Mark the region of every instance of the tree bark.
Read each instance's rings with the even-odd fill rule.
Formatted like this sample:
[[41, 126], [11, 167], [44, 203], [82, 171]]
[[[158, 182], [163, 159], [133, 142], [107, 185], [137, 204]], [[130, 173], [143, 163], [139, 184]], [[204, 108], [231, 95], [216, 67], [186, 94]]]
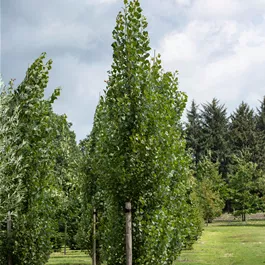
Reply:
[[97, 214], [96, 209], [95, 208], [93, 211], [93, 250], [92, 265], [97, 265], [97, 246], [96, 231]]
[[242, 213], [242, 221], [245, 222], [246, 220], [246, 214], [244, 213]]
[[131, 202], [126, 202], [125, 206], [126, 214], [126, 265], [132, 265], [132, 225], [131, 208]]
[[66, 255], [66, 250], [67, 236], [67, 223], [65, 223], [65, 229], [64, 242], [64, 255]]
[[[8, 212], [7, 225], [7, 230], [8, 242], [9, 247], [10, 245], [11, 237], [12, 223], [11, 214], [12, 213]], [[13, 264], [12, 261], [12, 256], [11, 251], [12, 250], [8, 249], [8, 265], [12, 265]]]

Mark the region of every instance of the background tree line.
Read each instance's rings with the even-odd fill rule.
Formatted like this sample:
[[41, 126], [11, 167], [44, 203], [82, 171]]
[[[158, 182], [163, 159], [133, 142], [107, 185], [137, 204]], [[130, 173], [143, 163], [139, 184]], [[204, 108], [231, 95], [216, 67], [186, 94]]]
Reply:
[[244, 221], [246, 213], [253, 213], [259, 211], [264, 211], [264, 200], [265, 162], [264, 158], [265, 150], [265, 96], [260, 102], [260, 106], [254, 111], [247, 103], [242, 102], [231, 115], [228, 115], [226, 107], [215, 98], [209, 103], [202, 104], [201, 109], [193, 100], [190, 108], [187, 113], [187, 121], [185, 131], [186, 135], [187, 147], [190, 151], [193, 158], [194, 168], [196, 177], [200, 179], [201, 166], [207, 161], [217, 167], [217, 171], [221, 178], [223, 188], [216, 194], [217, 198], [221, 198], [226, 204], [223, 210], [236, 214], [241, 214]]

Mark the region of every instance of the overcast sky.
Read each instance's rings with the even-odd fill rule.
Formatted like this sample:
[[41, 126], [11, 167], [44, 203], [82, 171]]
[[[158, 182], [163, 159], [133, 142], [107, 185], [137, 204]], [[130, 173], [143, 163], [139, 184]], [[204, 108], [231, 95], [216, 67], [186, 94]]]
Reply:
[[[259, 102], [265, 94], [265, 0], [141, 0], [142, 5], [149, 24], [148, 28], [152, 48], [161, 54], [164, 70], [179, 70], [179, 77], [180, 89], [188, 94], [189, 102], [193, 99], [198, 103], [209, 101], [216, 97], [227, 106], [229, 112], [234, 110], [240, 102], [245, 101], [250, 104], [252, 108], [259, 106]], [[51, 71], [49, 84], [45, 95], [49, 96], [56, 87], [62, 86], [61, 98], [54, 104], [54, 111], [60, 114], [66, 113], [73, 126], [77, 136], [77, 140], [83, 139], [91, 130], [95, 108], [100, 95], [105, 87], [105, 80], [112, 61], [112, 31], [115, 25], [116, 14], [123, 8], [123, 0], [1, 0], [1, 73], [6, 84], [10, 78], [16, 78], [17, 86], [24, 77], [27, 68], [43, 51], [47, 52], [47, 58], [53, 59], [53, 67]]]

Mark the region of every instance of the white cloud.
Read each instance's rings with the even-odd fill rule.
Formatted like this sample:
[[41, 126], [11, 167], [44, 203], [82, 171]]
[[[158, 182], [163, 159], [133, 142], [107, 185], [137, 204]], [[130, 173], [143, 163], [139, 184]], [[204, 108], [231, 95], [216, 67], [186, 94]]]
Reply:
[[175, 0], [176, 3], [181, 6], [190, 6], [191, 4], [191, 0]]
[[[265, 19], [262, 24], [257, 25], [240, 23], [230, 20], [225, 20], [221, 22], [211, 21], [200, 21], [191, 21], [183, 30], [172, 32], [164, 37], [161, 41], [158, 49], [161, 53], [165, 68], [171, 70], [179, 69], [180, 89], [187, 92], [190, 99], [194, 98], [199, 102], [204, 102], [216, 97], [223, 101], [228, 103], [228, 107], [234, 108], [233, 104], [245, 98], [250, 100], [250, 104], [256, 105], [260, 99], [264, 96], [264, 90], [260, 89], [261, 75], [256, 74], [256, 78], [250, 75], [252, 69], [262, 73], [265, 66]], [[251, 89], [245, 85], [251, 83]], [[244, 93], [241, 89], [245, 89]]]
[[244, 5], [237, 0], [220, 0], [222, 1], [216, 0], [195, 0], [192, 8], [191, 15], [198, 17], [214, 18], [216, 19], [220, 17], [226, 17], [226, 18], [237, 15], [238, 14], [244, 10]]
[[162, 40], [160, 49], [164, 59], [168, 62], [175, 62], [176, 60], [183, 61], [187, 60], [191, 61], [195, 59], [196, 55], [196, 49], [197, 49], [196, 45], [190, 37], [184, 33], [178, 33], [174, 34], [175, 33], [166, 35], [164, 39]]
[[265, 9], [265, 0], [253, 0], [250, 2], [247, 0], [196, 0], [191, 3], [193, 3], [192, 7], [190, 11], [190, 19], [203, 19], [218, 20], [227, 19], [244, 20], [248, 19], [253, 18], [259, 14], [264, 13]]

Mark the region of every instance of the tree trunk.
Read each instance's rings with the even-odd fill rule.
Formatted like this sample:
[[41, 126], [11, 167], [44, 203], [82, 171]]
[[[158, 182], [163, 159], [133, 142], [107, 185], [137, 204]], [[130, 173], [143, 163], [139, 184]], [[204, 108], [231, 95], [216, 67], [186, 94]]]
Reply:
[[131, 202], [126, 202], [125, 206], [126, 214], [126, 265], [132, 265], [132, 226], [131, 209]]
[[245, 212], [243, 213], [242, 214], [242, 222], [245, 222], [246, 220], [246, 216]]
[[[11, 214], [12, 213], [8, 212], [7, 225], [7, 232], [8, 242], [8, 246], [10, 246], [11, 239], [12, 223]], [[13, 264], [12, 261], [12, 256], [10, 248], [8, 250], [8, 265], [12, 265]]]
[[97, 214], [96, 209], [95, 208], [93, 211], [93, 252], [92, 261], [92, 265], [97, 265], [97, 246], [96, 231]]
[[67, 223], [65, 223], [65, 229], [64, 242], [64, 255], [66, 255], [66, 247], [67, 243], [66, 245], [67, 241]]

